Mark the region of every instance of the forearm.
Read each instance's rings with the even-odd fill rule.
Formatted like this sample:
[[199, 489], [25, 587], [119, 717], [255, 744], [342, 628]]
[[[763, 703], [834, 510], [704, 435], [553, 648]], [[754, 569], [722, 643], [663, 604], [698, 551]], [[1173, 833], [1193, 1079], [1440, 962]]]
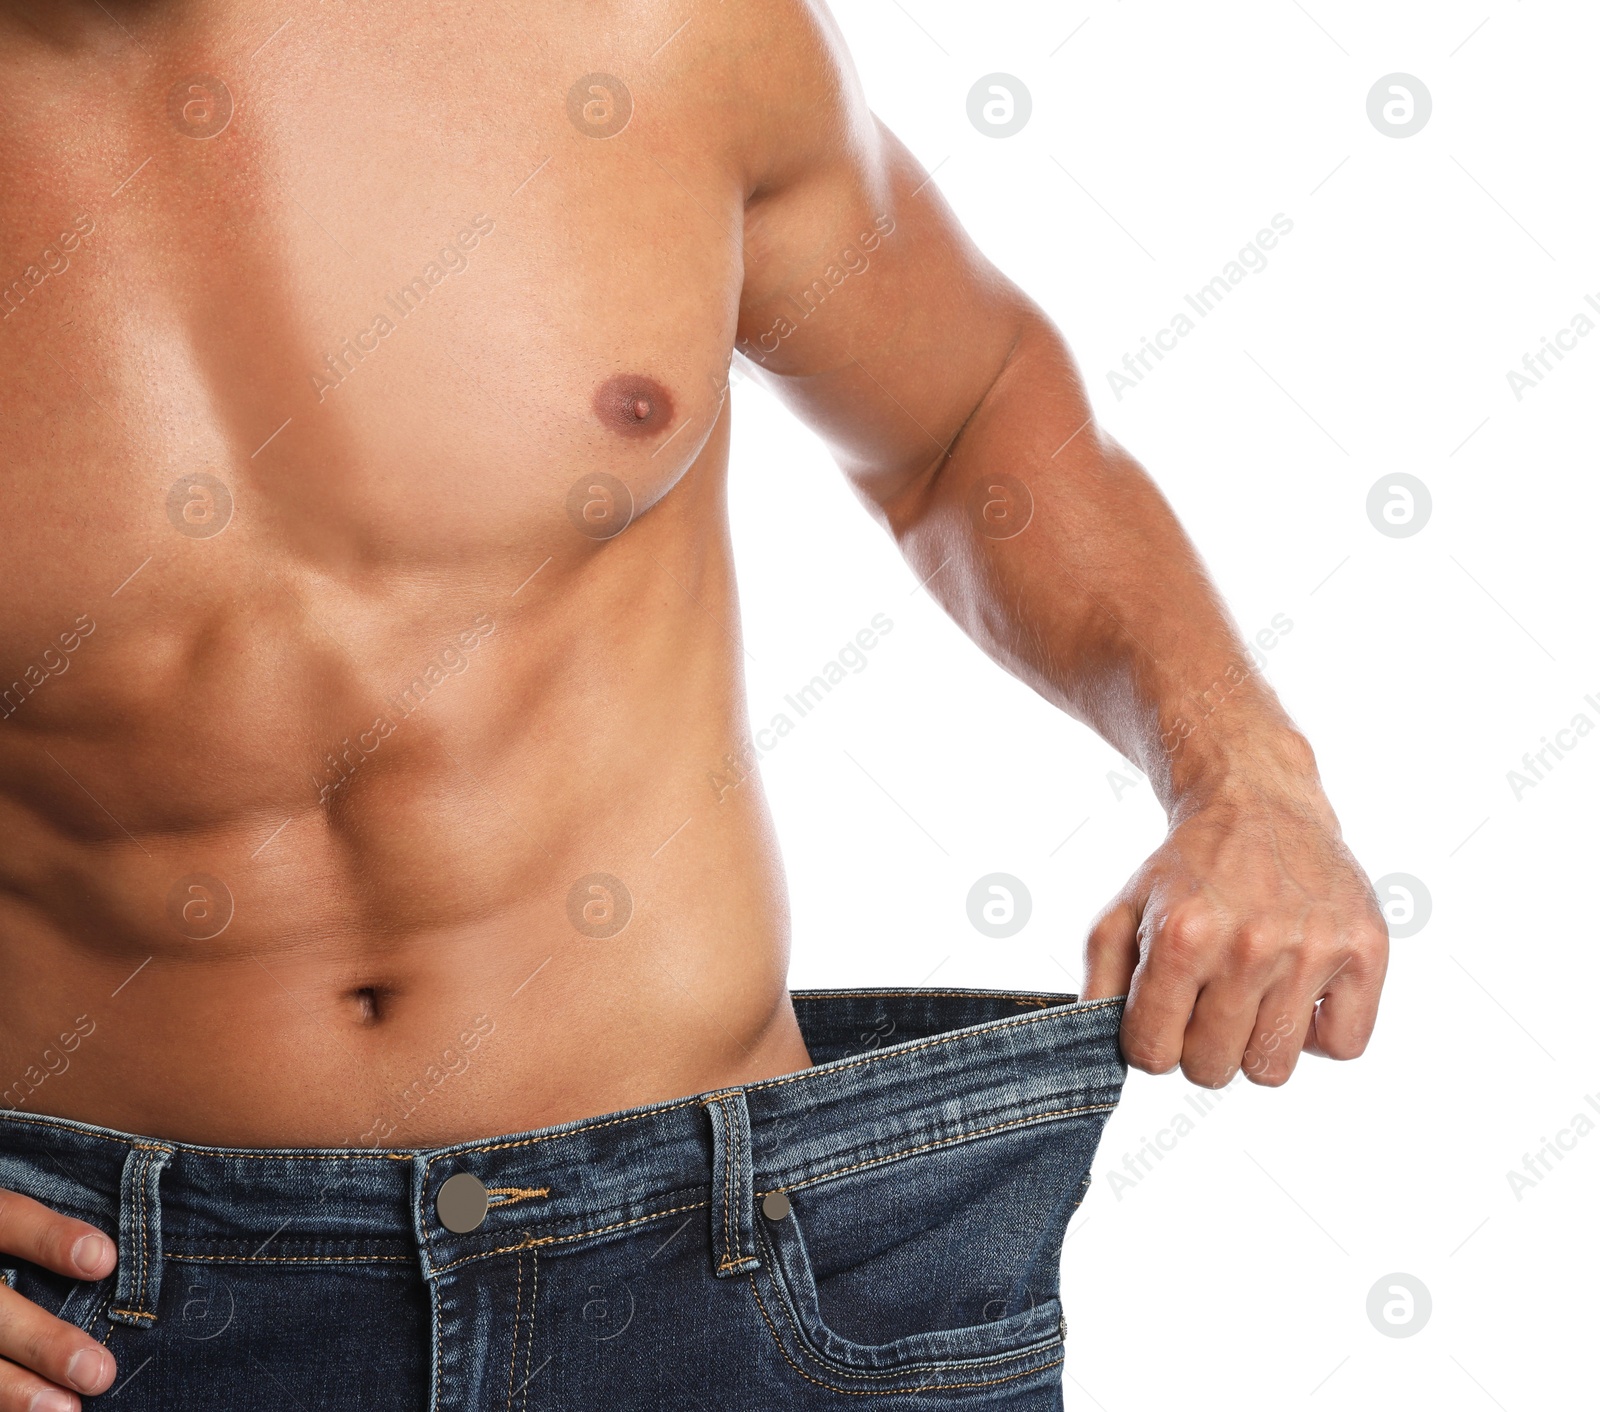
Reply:
[[[1096, 429], [1070, 356], [1047, 319], [971, 244], [915, 159], [868, 115], [843, 84], [835, 129], [795, 112], [774, 140], [782, 148], [792, 134], [850, 133], [848, 146], [770, 178], [746, 220], [743, 344], [767, 381], [827, 440], [858, 493], [886, 522], [929, 590], [990, 656], [1144, 767], [1170, 818], [1167, 836], [1096, 920], [1085, 943], [1085, 997], [1128, 996], [1121, 1039], [1129, 1064], [1160, 1073], [1179, 1063], [1196, 1083], [1223, 1085], [1243, 1066], [1254, 1083], [1283, 1083], [1302, 1051], [1353, 1058], [1371, 1034], [1387, 954], [1382, 915], [1321, 791], [1310, 750], [1257, 672], [1202, 564], [1159, 491], [1130, 456]], [[794, 322], [783, 310], [787, 291], [806, 285], [822, 251], [842, 251], [823, 313]], [[1008, 524], [1008, 480], [1019, 490], [1026, 516]]]
[[1315, 778], [1310, 750], [1258, 673], [1199, 557], [1161, 493], [1133, 458], [1097, 430], [1068, 350], [1046, 320], [1026, 314], [1007, 362], [945, 453], [883, 506], [892, 529], [928, 589], [987, 653], [1056, 704], [1088, 724], [1145, 770], [1168, 811], [1225, 781], [1260, 777], [1294, 781]]

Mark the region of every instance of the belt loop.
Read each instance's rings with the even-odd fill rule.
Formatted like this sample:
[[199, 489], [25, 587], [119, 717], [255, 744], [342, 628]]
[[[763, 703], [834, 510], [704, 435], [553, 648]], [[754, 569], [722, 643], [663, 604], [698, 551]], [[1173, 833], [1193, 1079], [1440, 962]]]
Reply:
[[158, 1185], [161, 1173], [174, 1155], [171, 1149], [141, 1142], [130, 1150], [122, 1171], [119, 1225], [117, 1281], [113, 1304], [106, 1316], [114, 1322], [137, 1327], [151, 1327], [155, 1321], [162, 1265], [160, 1205]]
[[711, 1230], [713, 1266], [716, 1277], [734, 1276], [759, 1266], [754, 1243], [754, 1197], [749, 1116], [743, 1091], [735, 1089], [709, 1097], [704, 1104], [710, 1119], [712, 1133]]

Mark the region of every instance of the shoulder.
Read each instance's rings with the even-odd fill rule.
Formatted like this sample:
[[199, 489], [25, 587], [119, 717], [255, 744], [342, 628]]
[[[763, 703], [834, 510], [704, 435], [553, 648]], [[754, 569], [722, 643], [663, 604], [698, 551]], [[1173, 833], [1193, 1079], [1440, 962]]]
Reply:
[[826, 4], [816, 0], [698, 0], [673, 45], [683, 44], [673, 81], [690, 84], [709, 121], [723, 125], [731, 159], [739, 165], [748, 201], [755, 201], [823, 173], [842, 170], [868, 171], [877, 160], [880, 138], [842, 34]]

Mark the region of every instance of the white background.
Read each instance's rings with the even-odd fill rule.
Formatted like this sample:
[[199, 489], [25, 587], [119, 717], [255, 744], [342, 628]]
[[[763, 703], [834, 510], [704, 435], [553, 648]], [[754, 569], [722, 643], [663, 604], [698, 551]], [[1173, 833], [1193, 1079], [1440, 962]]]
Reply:
[[[1600, 293], [1596, 142], [1600, 27], [1592, 6], [1573, 4], [1021, 3], [843, 0], [835, 7], [876, 112], [911, 146], [989, 256], [1041, 302], [1071, 340], [1104, 423], [1150, 467], [1200, 546], [1247, 636], [1283, 613], [1293, 624], [1265, 659], [1265, 672], [1312, 741], [1348, 839], [1370, 874], [1417, 877], [1433, 899], [1425, 927], [1395, 944], [1378, 1033], [1365, 1059], [1345, 1066], [1309, 1060], [1281, 1091], [1236, 1084], [1149, 1173], [1113, 1192], [1109, 1173], [1188, 1108], [1183, 1078], [1132, 1075], [1065, 1250], [1069, 1407], [1558, 1408], [1600, 1405], [1594, 1350], [1600, 1131], [1587, 1136], [1519, 1200], [1506, 1176], [1600, 1095], [1592, 863], [1600, 730], [1516, 798], [1506, 774], [1581, 711], [1600, 726], [1600, 663], [1594, 645], [1595, 408], [1600, 334], [1586, 339], [1518, 402], [1505, 375]], [[1147, 786], [1116, 789], [1117, 753], [993, 666], [948, 621], [851, 497], [821, 446], [752, 382], [735, 387], [733, 510], [757, 726], [880, 611], [894, 631], [761, 765], [785, 850], [794, 908], [793, 985], [941, 983], [1075, 989], [1086, 924], [1163, 836], [1163, 818]], [[1225, 304], [1120, 401], [1105, 376], [1280, 211], [1295, 228]], [[995, 870], [1024, 880], [1035, 911], [1018, 937], [994, 942], [967, 922], [967, 889]], [[968, 89], [996, 70], [1022, 79], [1034, 101], [1029, 125], [1004, 141], [982, 136], [966, 117]], [[1366, 116], [1368, 89], [1395, 71], [1418, 76], [1433, 96], [1431, 121], [1408, 139], [1381, 135]], [[1415, 1276], [1432, 1294], [1432, 1318], [1412, 1338], [1382, 1337], [1366, 1314], [1368, 1290], [1392, 1271]], [[1369, 487], [1402, 471], [1430, 489], [1432, 518], [1409, 539], [1380, 535], [1365, 513]]]

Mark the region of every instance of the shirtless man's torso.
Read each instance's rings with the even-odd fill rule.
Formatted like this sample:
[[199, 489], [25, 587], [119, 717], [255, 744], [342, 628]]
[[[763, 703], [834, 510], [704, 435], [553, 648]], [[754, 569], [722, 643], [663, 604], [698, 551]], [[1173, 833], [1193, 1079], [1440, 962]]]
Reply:
[[[550, 1125], [788, 1074], [811, 1063], [785, 986], [789, 936], [781, 860], [757, 777], [717, 804], [706, 779], [746, 738], [739, 620], [725, 505], [735, 355], [824, 435], [856, 489], [954, 617], [1001, 663], [1146, 767], [1174, 831], [1103, 917], [1089, 940], [1089, 996], [1131, 995], [1121, 1041], [1135, 1067], [1282, 1083], [1300, 1050], [1353, 1058], [1370, 1032], [1383, 972], [1383, 925], [1320, 790], [1311, 754], [1247, 659], [1194, 551], [1137, 463], [1095, 427], [1069, 355], [1047, 318], [972, 247], [922, 168], [869, 113], [831, 19], [804, 0], [433, 9], [341, 3], [15, 3], [0, 10], [0, 1087], [0, 1106], [210, 1146], [420, 1148]], [[45, 1260], [48, 1226], [0, 1210], [0, 1247]], [[20, 1354], [0, 1329], [0, 1352], [64, 1382], [53, 1352]]]
[[[7, 678], [0, 729], [0, 1075], [20, 1077], [80, 1019], [95, 1028], [39, 1102], [61, 1115], [214, 1143], [356, 1144], [476, 1021], [491, 1028], [470, 1066], [386, 1137], [411, 1145], [557, 1121], [797, 1068], [807, 1059], [783, 1000], [787, 937], [781, 868], [758, 782], [708, 809], [707, 774], [745, 735], [737, 611], [724, 506], [731, 407], [725, 392], [747, 270], [738, 235], [750, 190], [770, 178], [750, 128], [761, 94], [714, 6], [673, 41], [629, 7], [440, 27], [371, 7], [321, 6], [289, 18], [211, 7], [124, 35], [104, 17], [62, 43], [12, 24], [4, 53], [4, 322], [0, 329], [6, 553], [0, 568], [0, 660]], [[587, 936], [568, 919], [574, 884], [607, 873], [627, 891], [576, 905], [633, 909], [619, 936]], [[582, 106], [632, 105], [626, 129], [609, 140], [568, 119], [568, 93], [601, 56], [628, 78], [583, 84]], [[841, 203], [829, 234], [851, 244], [878, 212]]]

